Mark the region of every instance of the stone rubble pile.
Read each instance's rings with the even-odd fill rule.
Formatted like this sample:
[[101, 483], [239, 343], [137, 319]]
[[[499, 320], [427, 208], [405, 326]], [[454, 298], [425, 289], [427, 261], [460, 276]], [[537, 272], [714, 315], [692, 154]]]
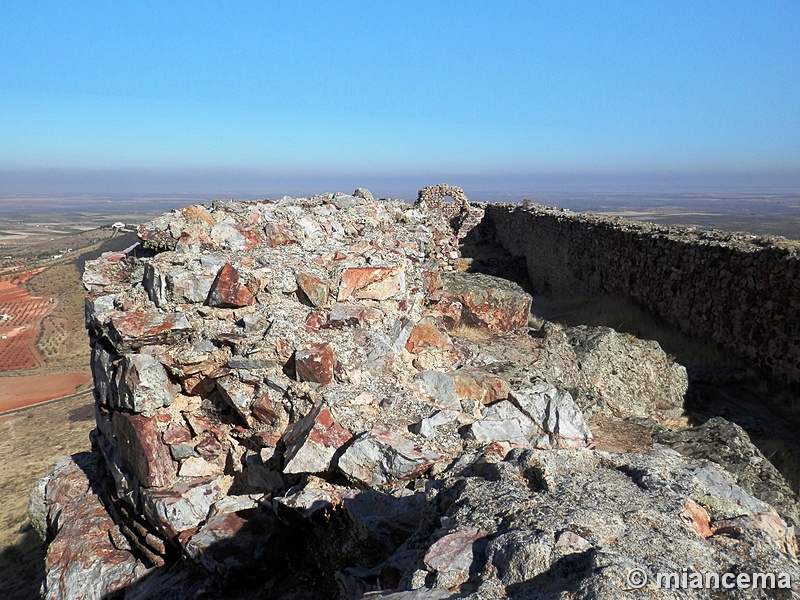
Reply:
[[[481, 220], [457, 188], [437, 186], [421, 191], [417, 204], [374, 198], [367, 191], [255, 202], [220, 202], [173, 211], [138, 229], [142, 245], [128, 253], [108, 253], [86, 265], [86, 321], [91, 343], [97, 429], [92, 433], [93, 453], [60, 462], [35, 490], [30, 511], [49, 544], [45, 598], [101, 598], [115, 592], [126, 598], [356, 598], [534, 597], [561, 592], [568, 598], [618, 598], [626, 587], [625, 569], [732, 569], [786, 572], [800, 585], [793, 511], [776, 509], [748, 492], [717, 464], [669, 450], [670, 440], [644, 454], [600, 452], [584, 414], [656, 420], [679, 414], [687, 375], [656, 346], [603, 329], [528, 328], [530, 298], [516, 283], [468, 270], [458, 244]], [[644, 597], [666, 597], [649, 587]]]

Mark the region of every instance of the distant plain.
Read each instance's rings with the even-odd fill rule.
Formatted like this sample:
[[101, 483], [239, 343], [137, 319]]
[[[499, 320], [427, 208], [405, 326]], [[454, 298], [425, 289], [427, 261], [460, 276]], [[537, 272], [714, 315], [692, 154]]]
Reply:
[[[757, 191], [734, 193], [728, 191], [602, 192], [525, 191], [494, 193], [490, 191], [467, 191], [470, 200], [478, 201], [519, 203], [527, 198], [536, 203], [583, 212], [596, 212], [664, 225], [746, 232], [757, 235], [776, 235], [800, 240], [800, 191], [765, 193]], [[133, 223], [142, 222], [169, 210], [189, 204], [210, 202], [219, 195], [165, 195], [131, 196], [42, 196], [36, 197], [0, 196], [0, 248], [29, 233], [31, 228], [52, 226], [72, 231], [107, 225], [116, 220]], [[282, 191], [260, 195], [235, 195], [237, 200], [252, 200], [260, 198], [278, 198], [291, 193]], [[413, 201], [413, 195], [407, 192], [393, 193], [374, 190], [376, 196], [398, 197]], [[230, 199], [233, 195], [221, 198]]]

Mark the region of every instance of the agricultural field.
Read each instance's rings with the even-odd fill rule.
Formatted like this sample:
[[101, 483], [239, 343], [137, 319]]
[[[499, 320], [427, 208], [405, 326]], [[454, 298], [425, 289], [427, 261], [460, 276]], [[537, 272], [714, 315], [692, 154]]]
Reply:
[[36, 345], [44, 316], [52, 310], [57, 300], [53, 296], [45, 297], [31, 295], [24, 286], [30, 278], [40, 273], [42, 268], [10, 276], [0, 277], [0, 371], [13, 371], [44, 366], [44, 361]]

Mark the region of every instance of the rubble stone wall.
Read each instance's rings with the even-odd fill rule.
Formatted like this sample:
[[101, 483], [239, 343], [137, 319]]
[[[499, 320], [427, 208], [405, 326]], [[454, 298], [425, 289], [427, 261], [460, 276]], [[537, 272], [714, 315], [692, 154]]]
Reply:
[[[372, 198], [368, 191], [254, 202], [219, 202], [172, 211], [139, 228], [142, 245], [87, 261], [84, 279], [97, 428], [92, 433], [92, 452], [63, 459], [36, 486], [29, 513], [48, 543], [42, 595], [47, 600], [100, 600], [104, 598], [208, 598], [294, 600], [298, 598], [464, 598], [551, 597], [554, 584], [580, 598], [618, 597], [626, 573], [636, 564], [664, 572], [685, 560], [703, 572], [722, 564], [746, 565], [748, 571], [783, 573], [800, 582], [794, 525], [798, 522], [795, 497], [773, 468], [769, 485], [756, 487], [740, 467], [736, 478], [721, 468], [661, 446], [617, 454], [600, 448], [584, 412], [603, 421], [648, 418], [655, 429], [682, 413], [687, 371], [669, 359], [655, 342], [631, 339], [608, 328], [545, 328], [534, 336], [527, 326], [531, 299], [517, 284], [487, 274], [461, 271], [463, 257], [451, 255], [480, 209], [441, 209], [435, 197], [459, 192], [439, 186], [418, 204]], [[735, 442], [738, 463], [765, 472], [767, 460], [745, 440]], [[732, 435], [724, 422], [669, 442], [692, 447], [693, 440]]]
[[663, 227], [614, 217], [575, 213], [535, 205], [529, 206], [489, 204], [485, 206], [487, 224], [502, 245], [513, 254], [526, 257], [529, 276], [536, 291], [555, 296], [606, 294], [628, 297], [679, 329], [692, 335], [709, 339], [768, 370], [785, 380], [800, 381], [800, 259], [797, 246], [786, 240], [715, 231]]

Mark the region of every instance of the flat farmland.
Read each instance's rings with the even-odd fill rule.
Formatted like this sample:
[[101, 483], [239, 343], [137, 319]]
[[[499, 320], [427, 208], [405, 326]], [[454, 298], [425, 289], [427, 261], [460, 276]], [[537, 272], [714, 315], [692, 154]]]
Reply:
[[36, 345], [41, 329], [43, 318], [53, 309], [58, 299], [31, 295], [25, 287], [25, 283], [43, 270], [39, 269], [0, 278], [0, 371], [11, 371], [45, 366], [44, 361]]
[[[0, 413], [12, 411], [83, 392], [90, 388], [91, 376], [88, 372], [45, 374], [11, 377], [0, 377]], [[0, 416], [0, 423], [6, 418]]]

